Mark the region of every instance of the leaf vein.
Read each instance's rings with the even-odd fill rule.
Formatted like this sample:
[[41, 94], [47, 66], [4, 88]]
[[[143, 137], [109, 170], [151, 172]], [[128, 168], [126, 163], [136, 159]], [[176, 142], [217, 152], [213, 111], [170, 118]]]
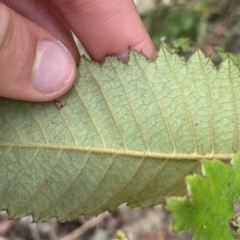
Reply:
[[2, 192], [0, 197], [0, 201], [2, 201], [7, 197], [9, 193], [15, 186], [19, 181], [31, 164], [34, 162], [35, 158], [37, 155], [39, 151], [39, 148], [37, 148], [30, 159], [29, 160], [21, 170], [16, 176], [14, 180], [11, 183], [6, 189], [6, 190]]
[[228, 73], [229, 78], [228, 78], [230, 83], [231, 97], [232, 101], [230, 102], [232, 102], [233, 120], [233, 126], [234, 124], [233, 131], [233, 150], [236, 151], [237, 147], [237, 132], [238, 134], [237, 119], [236, 106], [235, 95], [233, 89], [233, 85], [231, 73], [230, 69], [231, 69], [230, 61], [228, 59], [228, 64], [229, 68]]
[[42, 126], [42, 125], [37, 118], [36, 116], [35, 118], [35, 115], [32, 111], [27, 104], [28, 103], [24, 103], [25, 106], [28, 111], [39, 127], [39, 128], [41, 131], [44, 137], [45, 141], [47, 144], [49, 143], [47, 135], [43, 127]]
[[167, 118], [164, 112], [163, 108], [159, 99], [154, 89], [150, 80], [147, 76], [143, 70], [142, 66], [140, 64], [135, 55], [134, 54], [135, 61], [136, 59], [137, 64], [143, 75], [151, 90], [156, 101], [160, 112], [163, 118], [165, 126], [167, 130], [174, 152], [175, 153], [177, 152], [176, 145], [171, 131], [168, 123]]
[[73, 208], [73, 209], [69, 211], [68, 215], [75, 213], [76, 213], [76, 210], [82, 208], [80, 207], [85, 206], [85, 204], [89, 198], [93, 195], [94, 195], [98, 188], [101, 183], [106, 176], [108, 172], [108, 171], [114, 162], [115, 158], [116, 158], [116, 154], [114, 154], [111, 159], [108, 165], [98, 180], [96, 184], [93, 188], [87, 195], [83, 201], [78, 205]]
[[91, 120], [92, 120], [92, 122], [100, 137], [104, 148], [106, 148], [106, 145], [102, 134], [95, 121], [86, 104], [82, 98], [81, 95], [78, 90], [75, 84], [75, 82], [73, 86], [76, 92], [79, 99], [82, 103]]
[[110, 101], [107, 100], [107, 98], [104, 93], [101, 85], [93, 75], [91, 69], [90, 71], [88, 64], [87, 66], [91, 75], [95, 82], [98, 86], [101, 93], [104, 99], [105, 103], [106, 103], [111, 114], [115, 123], [119, 133], [122, 139], [124, 144], [124, 148], [127, 149], [127, 145], [123, 134], [120, 127], [118, 122], [109, 103]]
[[0, 140], [0, 146], [9, 147], [13, 147], [11, 148], [17, 147], [22, 148], [22, 147], [31, 148], [36, 148], [36, 147], [44, 149], [54, 149], [81, 151], [85, 152], [90, 151], [96, 153], [102, 153], [115, 154], [125, 156], [129, 156], [142, 157], [143, 155], [146, 157], [161, 159], [163, 158], [166, 159], [175, 159], [179, 160], [184, 159], [188, 160], [205, 159], [211, 159], [216, 158], [220, 160], [229, 160], [233, 157], [234, 153], [216, 154], [209, 153], [201, 154], [194, 153], [188, 154], [176, 153], [178, 154], [172, 153], [147, 152], [142, 151], [142, 152], [138, 151], [122, 150], [111, 148], [97, 148], [80, 146], [70, 145], [64, 146], [66, 145], [50, 144], [40, 144], [25, 143], [19, 144], [16, 146], [15, 143], [7, 142], [1, 142]]
[[[158, 166], [158, 167], [155, 172], [150, 176], [152, 177], [149, 177], [148, 181], [145, 181], [147, 182], [143, 185], [142, 185], [140, 189], [136, 191], [134, 195], [137, 196], [140, 192], [144, 192], [144, 188], [145, 190], [151, 182], [153, 182], [156, 177], [159, 173], [165, 166], [168, 162], [168, 160], [164, 160], [162, 164]], [[129, 198], [129, 202], [130, 200], [132, 198]]]
[[56, 205], [61, 199], [69, 189], [72, 185], [77, 179], [79, 175], [83, 170], [87, 163], [89, 159], [89, 157], [91, 153], [90, 151], [89, 151], [86, 156], [82, 164], [81, 165], [74, 174], [70, 180], [62, 191], [55, 199], [53, 199], [52, 203], [49, 203], [49, 205], [46, 209], [42, 211], [40, 217], [44, 215], [45, 213], [49, 211], [49, 210], [53, 205], [57, 206]]
[[23, 139], [19, 131], [18, 130], [11, 121], [7, 118], [3, 112], [0, 112], [7, 122], [11, 125], [12, 129], [16, 132], [20, 139], [20, 142], [23, 143]]
[[[211, 95], [210, 93], [209, 84], [208, 85], [205, 69], [203, 65], [202, 60], [199, 54], [199, 52], [197, 52], [201, 68], [201, 69], [203, 73], [205, 86], [207, 91], [208, 110], [209, 114], [208, 113], [209, 117], [209, 123], [211, 138], [212, 151], [213, 155], [215, 153], [214, 138], [213, 126], [212, 113]], [[217, 73], [217, 71], [215, 77], [214, 81], [216, 79]]]
[[8, 154], [12, 147], [9, 146], [3, 156], [0, 160], [0, 167], [2, 165], [8, 155]]
[[59, 112], [59, 113], [66, 125], [72, 136], [74, 140], [75, 145], [78, 145], [78, 142], [76, 137], [72, 129], [69, 124], [65, 118], [65, 117], [62, 113], [60, 109]]
[[46, 185], [46, 183], [48, 179], [51, 175], [53, 171], [57, 165], [59, 163], [62, 152], [62, 150], [60, 150], [51, 167], [43, 179], [38, 185], [36, 188], [35, 192], [30, 196], [26, 202], [19, 206], [17, 210], [17, 211], [11, 216], [16, 217], [17, 214], [25, 207], [30, 204], [32, 200], [34, 200], [37, 196], [39, 192], [42, 188], [45, 183]]
[[139, 164], [138, 165], [133, 172], [128, 180], [124, 182], [124, 184], [120, 187], [119, 188], [109, 199], [110, 200], [106, 200], [108, 201], [104, 203], [104, 206], [107, 206], [114, 197], [125, 188], [127, 187], [127, 186], [132, 180], [137, 173], [140, 168], [142, 165], [144, 161], [145, 157], [143, 157], [139, 160]]
[[190, 127], [192, 138], [194, 145], [194, 153], [198, 153], [196, 140], [195, 136], [193, 126], [192, 120], [189, 111], [188, 106], [181, 83], [181, 82], [178, 77], [175, 73], [173, 67], [169, 61], [168, 57], [166, 55], [164, 51], [164, 53], [166, 62], [168, 65], [170, 69], [170, 71], [174, 77], [174, 78], [176, 81], [180, 91], [182, 99], [183, 99], [184, 106], [188, 119]]
[[[135, 111], [132, 105], [130, 97], [126, 89], [126, 87], [120, 74], [119, 75], [119, 71], [112, 65], [113, 67], [119, 78], [119, 82], [120, 82], [126, 95], [127, 100], [128, 100], [129, 105], [132, 112], [133, 116], [138, 128], [141, 135], [143, 139], [143, 140], [148, 152], [150, 152], [150, 148], [149, 148], [147, 140], [144, 134], [141, 126], [135, 113]], [[112, 62], [110, 63], [112, 64]]]

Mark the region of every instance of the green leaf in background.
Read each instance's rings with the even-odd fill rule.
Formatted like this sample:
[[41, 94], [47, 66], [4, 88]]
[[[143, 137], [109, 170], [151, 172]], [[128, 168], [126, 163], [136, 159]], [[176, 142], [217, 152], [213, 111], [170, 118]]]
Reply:
[[128, 240], [128, 239], [125, 234], [124, 232], [120, 231], [118, 231], [117, 234], [117, 238], [111, 239], [114, 240]]
[[200, 171], [199, 158], [217, 158], [224, 161], [230, 160], [235, 151], [240, 151], [240, 84], [239, 71], [229, 59], [223, 62], [220, 69], [216, 70], [211, 61], [198, 50], [192, 57], [187, 64], [176, 55], [162, 48], [154, 61], [149, 61], [141, 54], [131, 51], [128, 63], [119, 62], [115, 57], [107, 57], [101, 65], [83, 58], [79, 67], [79, 72], [73, 88], [56, 103], [33, 103], [17, 101], [0, 98], [0, 210], [7, 210], [11, 218], [18, 218], [32, 214], [34, 221], [44, 221], [54, 216], [61, 221], [70, 220], [80, 215], [90, 218], [107, 210], [112, 211], [125, 201], [130, 207], [142, 206], [151, 206], [163, 202], [166, 196], [185, 194], [184, 179], [186, 175]]
[[234, 54], [227, 52], [226, 52], [220, 47], [215, 47], [216, 50], [221, 60], [223, 61], [227, 58], [230, 57], [230, 58], [234, 64], [236, 64], [239, 69], [240, 69], [240, 58]]
[[176, 197], [169, 198], [166, 205], [166, 209], [171, 211], [173, 216], [173, 228], [176, 232], [190, 229], [194, 240], [213, 239], [211, 240], [224, 239], [230, 240], [232, 239], [236, 239], [237, 235], [239, 223], [238, 218], [236, 218], [236, 228], [235, 232], [230, 226], [234, 224], [232, 220], [234, 216], [233, 204], [239, 199], [240, 193], [240, 153], [237, 153], [231, 162], [232, 167], [217, 160], [202, 160], [202, 170], [204, 177], [198, 175], [188, 176], [186, 178], [188, 192], [188, 196], [184, 198]]
[[191, 52], [193, 51], [193, 47], [191, 46], [192, 44], [191, 45], [191, 40], [187, 38], [181, 38], [174, 40], [172, 43], [173, 47], [176, 49], [182, 48], [180, 49], [184, 52]]
[[178, 55], [183, 61], [187, 61], [193, 54], [196, 50], [196, 46], [194, 46], [194, 45], [190, 39], [186, 38], [180, 38], [175, 40], [170, 43], [168, 43], [166, 42], [161, 45], [165, 46], [170, 52], [175, 53], [176, 51]]
[[187, 5], [187, 7], [182, 4], [161, 5], [157, 8], [150, 14], [144, 17], [143, 16], [143, 21], [150, 35], [152, 40], [156, 47], [165, 42], [170, 42], [173, 40], [180, 38], [188, 38], [199, 43], [200, 38], [204, 34], [199, 34], [201, 29], [204, 24], [204, 16], [201, 11], [200, 11], [193, 6], [192, 7], [190, 1]]

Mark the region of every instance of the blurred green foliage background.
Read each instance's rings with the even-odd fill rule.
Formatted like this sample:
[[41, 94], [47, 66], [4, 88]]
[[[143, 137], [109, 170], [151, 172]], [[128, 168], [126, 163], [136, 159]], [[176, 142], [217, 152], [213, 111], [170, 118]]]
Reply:
[[143, 15], [142, 19], [156, 47], [158, 48], [160, 44], [164, 44], [171, 48], [178, 50], [179, 55], [180, 55], [187, 59], [198, 45], [207, 56], [211, 55], [213, 62], [217, 65], [227, 57], [228, 53], [232, 53], [231, 58], [233, 57], [235, 63], [239, 63], [240, 51], [240, 0], [178, 0], [158, 1], [156, 0], [156, 7], [148, 13]]

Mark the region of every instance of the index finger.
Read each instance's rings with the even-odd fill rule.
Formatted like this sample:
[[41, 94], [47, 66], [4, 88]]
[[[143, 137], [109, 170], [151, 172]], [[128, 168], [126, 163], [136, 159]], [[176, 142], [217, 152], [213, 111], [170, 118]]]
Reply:
[[53, 6], [74, 32], [86, 49], [89, 54], [94, 60], [99, 61], [105, 56], [114, 54], [123, 60], [127, 57], [129, 47], [142, 52], [149, 58], [153, 58], [156, 52], [155, 48], [144, 26], [132, 0], [84, 0], [79, 1], [77, 0], [50, 0]]

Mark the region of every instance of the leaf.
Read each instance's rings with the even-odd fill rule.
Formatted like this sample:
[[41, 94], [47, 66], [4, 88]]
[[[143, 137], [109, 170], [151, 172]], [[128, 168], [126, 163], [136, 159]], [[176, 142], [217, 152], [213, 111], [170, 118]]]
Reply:
[[126, 237], [124, 232], [120, 231], [118, 231], [117, 234], [117, 238], [111, 240], [128, 240], [127, 237]]
[[240, 179], [239, 175], [240, 169], [240, 153], [237, 153], [231, 162], [232, 166], [225, 164], [218, 160], [211, 161], [207, 160], [202, 160], [202, 170], [204, 177], [198, 176], [200, 175], [187, 176], [186, 179], [188, 191], [188, 196], [184, 198], [173, 197], [168, 199], [167, 202], [166, 208], [172, 212], [173, 216], [173, 227], [176, 232], [186, 229], [191, 229], [194, 240], [207, 239], [226, 239], [230, 240], [235, 238], [236, 233], [230, 228], [230, 223], [234, 217], [233, 203], [237, 201], [240, 195]]
[[211, 62], [198, 50], [187, 64], [176, 55], [162, 48], [154, 61], [149, 61], [141, 54], [131, 51], [128, 63], [122, 63], [114, 57], [107, 57], [101, 65], [83, 58], [79, 67], [79, 73], [73, 88], [59, 100], [56, 107], [54, 102], [44, 103], [31, 103], [0, 98], [0, 210], [7, 210], [11, 218], [19, 218], [32, 213], [34, 221], [43, 221], [55, 216], [61, 221], [70, 220], [82, 214], [88, 219], [107, 210], [112, 211], [123, 202], [127, 202], [130, 207], [155, 205], [164, 201], [165, 196], [185, 194], [184, 177], [200, 170], [198, 159], [205, 158], [216, 158], [228, 161], [240, 147], [239, 129], [240, 121], [240, 90], [239, 71], [230, 60], [226, 60], [217, 72]]
[[193, 50], [193, 46], [191, 45], [193, 45], [190, 39], [188, 38], [180, 38], [175, 40], [174, 39], [173, 43], [172, 43], [175, 49], [179, 49], [179, 48], [184, 52], [192, 52]]
[[233, 63], [237, 65], [238, 68], [240, 68], [240, 60], [238, 56], [234, 54], [227, 52], [226, 52], [220, 47], [215, 47], [216, 50], [218, 54], [221, 59], [221, 60], [225, 60], [228, 56], [230, 58]]

